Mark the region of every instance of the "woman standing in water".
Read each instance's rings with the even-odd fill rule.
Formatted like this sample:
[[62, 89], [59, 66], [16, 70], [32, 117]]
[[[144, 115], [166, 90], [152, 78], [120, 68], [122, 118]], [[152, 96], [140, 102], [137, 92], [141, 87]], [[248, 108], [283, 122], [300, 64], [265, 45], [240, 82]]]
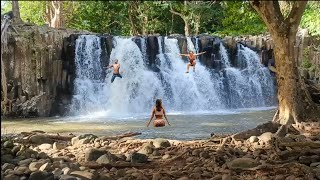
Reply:
[[167, 121], [169, 126], [171, 126], [169, 122], [165, 113], [165, 111], [162, 105], [162, 101], [161, 99], [157, 99], [156, 102], [156, 106], [153, 108], [152, 113], [152, 114], [148, 123], [147, 126], [148, 127], [152, 120], [155, 115], [156, 117], [156, 119], [154, 121], [154, 127], [161, 127], [165, 126], [165, 122], [163, 118], [163, 116], [165, 117], [166, 121]]

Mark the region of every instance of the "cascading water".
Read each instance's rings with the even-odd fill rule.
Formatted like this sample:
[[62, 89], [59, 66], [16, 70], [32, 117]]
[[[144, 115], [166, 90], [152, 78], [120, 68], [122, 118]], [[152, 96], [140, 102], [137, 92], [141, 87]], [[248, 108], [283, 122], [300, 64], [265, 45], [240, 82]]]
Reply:
[[226, 85], [226, 89], [229, 95], [228, 103], [229, 107], [236, 108], [259, 107], [269, 106], [275, 104], [274, 100], [274, 96], [275, 92], [273, 82], [269, 70], [260, 63], [258, 55], [251, 49], [239, 44], [238, 49], [238, 59], [241, 63], [241, 68], [236, 68], [232, 67], [226, 50], [221, 42], [220, 47], [221, 59], [223, 63], [225, 68], [223, 69], [225, 76]]
[[[159, 51], [155, 63], [160, 72], [155, 72], [147, 68], [148, 64], [145, 38], [141, 38], [141, 50], [131, 38], [126, 38], [114, 37], [115, 46], [110, 55], [110, 64], [117, 58], [121, 65], [120, 72], [124, 78], [116, 78], [113, 83], [110, 82], [112, 75], [112, 69], [108, 69], [105, 78], [101, 77], [103, 73], [102, 66], [108, 66], [109, 64], [101, 64], [101, 60], [100, 56], [101, 52], [99, 37], [91, 35], [85, 35], [79, 37], [76, 42], [76, 78], [74, 82], [75, 94], [73, 99], [72, 110], [73, 114], [85, 114], [101, 111], [103, 116], [120, 118], [145, 115], [149, 115], [151, 109], [154, 104], [155, 99], [159, 98], [163, 99], [163, 103], [168, 112], [194, 112], [215, 111], [224, 110], [230, 108], [237, 108], [258, 107], [274, 105], [267, 100], [269, 96], [274, 96], [274, 87], [268, 69], [259, 64], [259, 58], [255, 52], [243, 46], [239, 46], [238, 56], [242, 65], [240, 69], [232, 67], [228, 57], [227, 51], [221, 43], [220, 47], [220, 51], [222, 63], [224, 64], [223, 73], [217, 73], [207, 68], [198, 61], [196, 67], [196, 72], [193, 72], [191, 67], [189, 75], [185, 73], [188, 62], [181, 59], [177, 39], [164, 37], [158, 37]], [[195, 47], [190, 38], [187, 38], [187, 46], [189, 51], [199, 52], [197, 42]]]

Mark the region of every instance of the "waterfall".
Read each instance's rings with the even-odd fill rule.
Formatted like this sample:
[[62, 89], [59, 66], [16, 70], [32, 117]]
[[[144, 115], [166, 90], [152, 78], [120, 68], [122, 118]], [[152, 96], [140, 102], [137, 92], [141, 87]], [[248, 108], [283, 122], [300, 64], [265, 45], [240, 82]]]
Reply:
[[238, 49], [238, 60], [240, 63], [240, 68], [235, 68], [231, 66], [226, 49], [221, 42], [220, 47], [221, 59], [225, 67], [223, 70], [225, 75], [226, 86], [226, 90], [229, 95], [229, 106], [233, 108], [261, 107], [265, 106], [269, 106], [274, 104], [273, 99], [275, 92], [273, 82], [268, 68], [263, 66], [259, 61], [260, 61], [258, 54], [249, 48], [239, 44]]
[[[241, 64], [240, 68], [234, 66], [230, 63], [227, 50], [221, 43], [220, 48], [221, 60], [225, 67], [218, 73], [211, 69], [208, 69], [197, 60], [196, 70], [194, 73], [191, 68], [189, 74], [185, 73], [188, 61], [183, 60], [180, 56], [180, 52], [177, 39], [165, 37], [158, 37], [159, 53], [156, 55], [155, 66], [161, 71], [157, 72], [148, 69], [148, 59], [146, 39], [141, 37], [141, 50], [132, 38], [113, 37], [114, 47], [111, 52], [110, 57], [110, 64], [101, 64], [101, 51], [100, 38], [93, 35], [82, 35], [76, 41], [75, 57], [76, 69], [76, 77], [74, 83], [74, 93], [71, 110], [75, 115], [101, 112], [102, 116], [121, 118], [137, 116], [145, 116], [150, 114], [151, 109], [157, 98], [161, 98], [165, 107], [168, 112], [187, 113], [206, 112], [219, 111], [232, 108], [237, 108], [260, 107], [274, 105], [274, 102], [267, 100], [274, 95], [274, 89], [272, 79], [267, 68], [260, 65], [258, 54], [248, 48], [241, 45], [238, 48], [238, 60]], [[117, 58], [121, 66], [120, 71], [123, 77], [122, 79], [117, 77], [113, 83], [111, 83], [112, 69], [104, 69], [101, 67], [110, 65]], [[198, 53], [198, 38], [195, 44], [192, 43], [191, 38], [187, 38], [187, 49]]]

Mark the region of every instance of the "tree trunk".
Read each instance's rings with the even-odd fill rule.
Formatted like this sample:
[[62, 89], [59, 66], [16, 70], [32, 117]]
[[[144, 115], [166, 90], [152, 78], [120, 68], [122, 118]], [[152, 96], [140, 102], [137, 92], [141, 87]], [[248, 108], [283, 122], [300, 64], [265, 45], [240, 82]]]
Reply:
[[51, 4], [52, 2], [53, 14], [54, 14], [52, 19], [51, 20], [50, 27], [57, 28], [61, 27], [61, 22], [60, 9], [61, 5], [60, 3], [62, 2], [58, 1], [52, 1]]
[[20, 12], [19, 5], [18, 1], [12, 1], [12, 5], [13, 17], [13, 23], [16, 24], [22, 23], [21, 17], [20, 16]]
[[276, 115], [274, 121], [278, 122], [283, 125], [289, 125], [293, 123], [297, 123], [310, 120], [319, 121], [319, 107], [314, 104], [311, 100], [305, 87], [303, 80], [299, 74], [297, 64], [294, 55], [294, 49], [298, 27], [307, 2], [299, 1], [294, 2], [293, 7], [287, 18], [284, 18], [280, 10], [279, 3], [275, 1], [257, 1], [257, 0], [250, 3], [255, 8], [266, 24], [273, 40], [274, 46], [275, 62], [277, 70], [278, 97], [279, 103], [279, 107]]
[[188, 19], [189, 18], [185, 16], [180, 13], [176, 12], [171, 9], [170, 11], [171, 13], [179, 16], [183, 19], [184, 23], [184, 28], [186, 38], [188, 36], [190, 36], [190, 25]]

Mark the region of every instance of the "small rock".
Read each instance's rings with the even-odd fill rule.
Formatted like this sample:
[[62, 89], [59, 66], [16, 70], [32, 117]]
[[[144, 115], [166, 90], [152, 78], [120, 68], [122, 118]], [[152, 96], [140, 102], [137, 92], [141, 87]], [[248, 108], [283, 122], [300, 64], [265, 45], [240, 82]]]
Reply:
[[29, 159], [22, 160], [17, 164], [21, 166], [22, 165], [27, 165], [28, 166], [33, 160], [33, 158], [27, 158]]
[[159, 156], [160, 154], [161, 153], [157, 150], [154, 150], [152, 154], [154, 156]]
[[97, 175], [90, 172], [84, 171], [75, 171], [70, 174], [73, 176], [78, 177], [82, 179], [83, 180], [93, 180], [97, 179], [98, 176]]
[[222, 180], [232, 180], [232, 179], [231, 175], [227, 174], [225, 174], [222, 176]]
[[217, 175], [215, 176], [210, 180], [221, 180], [222, 178], [222, 176], [221, 175]]
[[16, 155], [17, 152], [20, 151], [21, 147], [19, 144], [18, 146], [14, 146], [11, 151], [12, 155]]
[[155, 146], [149, 143], [145, 143], [138, 152], [139, 153], [148, 155], [146, 154], [152, 154], [154, 149], [155, 149]]
[[11, 140], [7, 140], [9, 141], [4, 142], [3, 147], [6, 148], [12, 148], [14, 145], [12, 141]]
[[14, 157], [10, 154], [3, 154], [5, 155], [1, 155], [1, 162], [4, 163], [11, 163], [13, 158]]
[[19, 176], [12, 174], [8, 174], [10, 175], [5, 176], [3, 180], [20, 180], [20, 177]]
[[144, 163], [148, 161], [148, 157], [144, 154], [134, 152], [135, 153], [133, 153], [130, 155], [130, 159], [131, 163]]
[[30, 172], [31, 171], [33, 172], [39, 170], [39, 168], [44, 164], [40, 162], [31, 162], [29, 165]]
[[61, 175], [59, 180], [78, 180], [78, 178], [73, 176], [62, 174], [64, 175]]
[[15, 165], [10, 163], [4, 163], [6, 164], [2, 165], [2, 171], [6, 171], [8, 169], [14, 169], [15, 167]]
[[56, 142], [54, 142], [53, 145], [53, 149], [56, 150], [60, 150], [66, 147], [65, 144]]
[[270, 132], [266, 132], [262, 134], [258, 137], [259, 140], [264, 142], [267, 143], [272, 140], [273, 134]]
[[[67, 175], [71, 173], [71, 169], [68, 167], [66, 167], [62, 169], [64, 175]], [[80, 169], [79, 168], [79, 170], [80, 170]]]
[[161, 174], [159, 173], [154, 173], [152, 179], [153, 180], [160, 180], [161, 178]]
[[313, 162], [315, 163], [311, 163], [310, 166], [311, 167], [315, 167], [320, 165], [320, 162]]
[[210, 155], [206, 152], [205, 151], [200, 153], [200, 157], [205, 158], [206, 159], [210, 157]]
[[277, 175], [275, 178], [275, 180], [285, 180], [285, 176], [283, 175]]
[[40, 150], [47, 150], [52, 149], [52, 145], [47, 143], [43, 143], [45, 144], [42, 144], [38, 146]]
[[48, 162], [44, 164], [39, 168], [39, 171], [46, 171], [44, 170], [48, 171], [52, 170], [51, 165], [51, 163], [48, 163]]
[[176, 180], [189, 180], [189, 178], [185, 176], [184, 177], [180, 177], [179, 179]]
[[116, 174], [117, 177], [124, 177], [126, 174], [126, 170], [124, 169], [119, 169], [121, 170], [117, 170], [115, 174]]
[[257, 136], [251, 136], [249, 139], [250, 144], [251, 143], [258, 142], [259, 138], [258, 140]]
[[171, 157], [169, 156], [171, 155], [167, 154], [163, 156], [162, 155], [162, 159], [165, 159], [163, 160], [168, 159]]
[[249, 158], [237, 158], [231, 161], [232, 162], [227, 163], [227, 165], [229, 168], [230, 169], [244, 169], [242, 170], [255, 167], [261, 164], [261, 163], [253, 159]]
[[154, 146], [156, 147], [154, 148], [161, 148], [170, 147], [171, 145], [169, 141], [165, 139], [161, 138], [157, 138], [152, 141]]
[[54, 175], [51, 173], [49, 173], [45, 171], [35, 171], [37, 172], [32, 172], [29, 178], [29, 180], [54, 180]]
[[46, 153], [42, 152], [40, 152], [37, 156], [38, 159], [47, 159], [49, 157]]
[[199, 173], [192, 173], [188, 176], [192, 179], [200, 179], [201, 178], [201, 174]]

